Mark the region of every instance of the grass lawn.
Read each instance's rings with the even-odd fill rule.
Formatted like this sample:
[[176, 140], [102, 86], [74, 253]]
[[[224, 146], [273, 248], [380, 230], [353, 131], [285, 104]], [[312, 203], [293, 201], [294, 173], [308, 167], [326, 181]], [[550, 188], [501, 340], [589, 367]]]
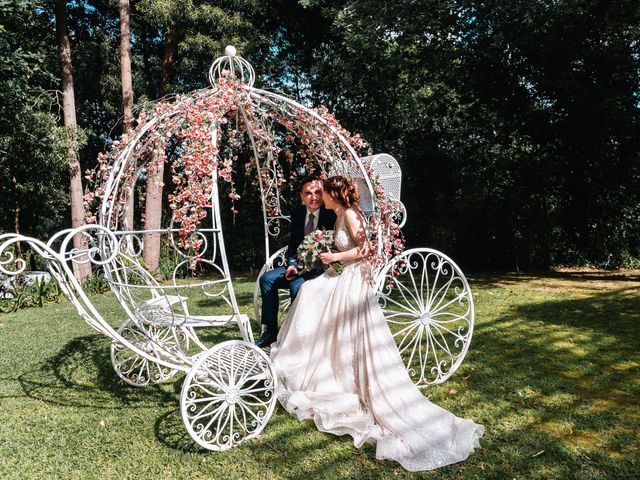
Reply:
[[[139, 390], [120, 381], [111, 368], [108, 339], [90, 329], [67, 301], [0, 317], [0, 478], [81, 478], [180, 479], [219, 478], [227, 479], [404, 478], [556, 479], [640, 478], [640, 273], [575, 272], [537, 276], [481, 275], [470, 278], [476, 304], [476, 327], [473, 341], [463, 365], [449, 381], [423, 392], [433, 401], [457, 414], [486, 425], [482, 446], [466, 462], [422, 474], [410, 474], [393, 462], [374, 460], [374, 447], [354, 448], [349, 437], [338, 437], [317, 432], [311, 422], [297, 422], [279, 407], [259, 438], [222, 453], [207, 452], [196, 446], [183, 427], [178, 404], [182, 373], [167, 384]], [[116, 325], [121, 319], [114, 297], [108, 294], [92, 297], [95, 304]], [[242, 308], [252, 316], [252, 278], [239, 278], [235, 283]], [[228, 326], [211, 333], [210, 343], [239, 337], [237, 327]]]

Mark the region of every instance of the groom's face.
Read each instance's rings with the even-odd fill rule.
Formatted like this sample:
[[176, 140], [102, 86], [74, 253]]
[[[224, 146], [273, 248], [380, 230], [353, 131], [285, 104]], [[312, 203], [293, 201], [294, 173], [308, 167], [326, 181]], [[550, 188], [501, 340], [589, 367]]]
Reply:
[[319, 209], [322, 205], [322, 198], [323, 192], [322, 183], [319, 181], [312, 181], [304, 185], [300, 193], [302, 201], [305, 205], [309, 211], [313, 212]]

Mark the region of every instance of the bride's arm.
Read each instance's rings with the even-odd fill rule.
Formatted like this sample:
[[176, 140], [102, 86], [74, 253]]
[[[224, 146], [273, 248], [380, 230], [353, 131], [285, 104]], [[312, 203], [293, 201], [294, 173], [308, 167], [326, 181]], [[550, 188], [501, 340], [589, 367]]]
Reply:
[[363, 216], [351, 209], [345, 211], [345, 216], [344, 220], [349, 231], [356, 244], [354, 248], [345, 251], [320, 254], [320, 257], [324, 263], [329, 264], [337, 261], [341, 262], [360, 259], [366, 257], [369, 252], [369, 243], [367, 238], [365, 222]]

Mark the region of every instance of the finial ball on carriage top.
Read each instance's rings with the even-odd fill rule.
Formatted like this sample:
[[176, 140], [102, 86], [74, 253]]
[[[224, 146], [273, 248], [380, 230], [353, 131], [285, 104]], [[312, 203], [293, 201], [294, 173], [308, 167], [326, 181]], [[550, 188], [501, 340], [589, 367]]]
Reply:
[[229, 73], [243, 84], [252, 88], [255, 80], [255, 74], [249, 62], [237, 55], [237, 50], [233, 45], [227, 45], [224, 51], [224, 55], [216, 59], [212, 64], [209, 70], [209, 81], [213, 88], [216, 88], [221, 78]]

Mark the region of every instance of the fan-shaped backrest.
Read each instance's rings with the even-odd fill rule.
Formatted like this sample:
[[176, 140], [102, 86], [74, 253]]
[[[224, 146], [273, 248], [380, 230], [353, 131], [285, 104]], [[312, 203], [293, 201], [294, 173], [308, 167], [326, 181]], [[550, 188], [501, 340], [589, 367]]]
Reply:
[[[399, 201], [401, 192], [401, 169], [396, 159], [389, 154], [383, 153], [359, 158], [365, 168], [371, 168], [377, 177], [378, 176], [380, 183], [384, 189], [385, 196], [390, 199]], [[353, 179], [361, 199], [360, 206], [364, 214], [368, 217], [373, 213], [374, 207], [374, 200], [361, 171], [356, 163], [345, 166], [340, 170], [332, 166], [329, 175], [344, 175]]]

